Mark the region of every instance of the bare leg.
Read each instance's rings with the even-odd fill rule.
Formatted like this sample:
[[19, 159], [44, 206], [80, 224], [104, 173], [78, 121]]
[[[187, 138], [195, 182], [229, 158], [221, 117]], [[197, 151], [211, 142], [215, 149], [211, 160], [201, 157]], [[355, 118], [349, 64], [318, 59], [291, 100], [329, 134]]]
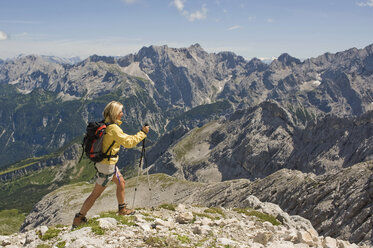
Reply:
[[90, 209], [92, 207], [96, 200], [101, 194], [105, 189], [107, 187], [104, 187], [96, 183], [94, 188], [92, 192], [88, 197], [83, 204], [82, 208], [81, 206], [80, 214], [84, 215], [85, 216]]
[[118, 172], [119, 181], [116, 175], [114, 176], [112, 180], [117, 186], [116, 194], [118, 203], [118, 205], [124, 204], [125, 190], [125, 182], [122, 175], [121, 174], [118, 169], [117, 174]]

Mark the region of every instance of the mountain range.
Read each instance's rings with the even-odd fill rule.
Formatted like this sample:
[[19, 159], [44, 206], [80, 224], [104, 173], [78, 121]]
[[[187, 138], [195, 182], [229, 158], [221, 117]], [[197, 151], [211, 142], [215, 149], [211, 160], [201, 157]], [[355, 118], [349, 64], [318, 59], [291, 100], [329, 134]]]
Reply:
[[[372, 171], [369, 167], [373, 159], [372, 137], [373, 133], [373, 44], [361, 49], [354, 48], [333, 54], [328, 53], [302, 61], [285, 53], [269, 64], [255, 58], [249, 61], [231, 52], [207, 53], [198, 43], [186, 48], [171, 48], [167, 46], [156, 46], [144, 47], [137, 52], [123, 57], [91, 56], [83, 61], [71, 63], [36, 55], [24, 56], [0, 62], [0, 177], [7, 189], [15, 187], [17, 181], [44, 169], [54, 170], [52, 179], [45, 184], [45, 194], [67, 183], [76, 182], [84, 169], [79, 172], [75, 167], [80, 154], [79, 144], [88, 121], [100, 119], [105, 105], [113, 99], [124, 103], [124, 132], [135, 133], [146, 121], [152, 128], [147, 141], [147, 167], [150, 173], [165, 173], [181, 179], [213, 184], [218, 182], [245, 179], [255, 182], [272, 182], [271, 191], [258, 187], [250, 188], [250, 194], [257, 195], [262, 200], [274, 202], [287, 211], [308, 218], [320, 233], [343, 238], [353, 242], [371, 243], [373, 232], [368, 220], [372, 218], [371, 183]], [[356, 189], [357, 185], [343, 186], [345, 182], [356, 180], [353, 174], [347, 173], [350, 168], [362, 168], [367, 165], [364, 186], [360, 191], [368, 193], [343, 195], [340, 189], [345, 187], [345, 192], [350, 192], [350, 186]], [[121, 158], [118, 164], [129, 176], [133, 175], [140, 153], [139, 149], [121, 150]], [[320, 185], [332, 183], [333, 177], [343, 171], [346, 177], [337, 183], [338, 197], [331, 198]], [[296, 186], [292, 186], [293, 177], [286, 177], [299, 172], [302, 179]], [[344, 219], [360, 216], [357, 211], [364, 211], [365, 215], [352, 223]], [[330, 228], [337, 223], [340, 231], [330, 232]], [[310, 211], [316, 207], [323, 215]], [[289, 197], [302, 193], [297, 200]], [[278, 175], [281, 180], [273, 180], [274, 175]], [[5, 191], [0, 193], [12, 198]], [[360, 230], [356, 223], [364, 226]], [[93, 173], [87, 173], [84, 180]], [[310, 199], [318, 199], [314, 204]], [[81, 163], [77, 168], [85, 167]], [[365, 234], [358, 234], [362, 229]], [[356, 207], [352, 204], [362, 204]]]

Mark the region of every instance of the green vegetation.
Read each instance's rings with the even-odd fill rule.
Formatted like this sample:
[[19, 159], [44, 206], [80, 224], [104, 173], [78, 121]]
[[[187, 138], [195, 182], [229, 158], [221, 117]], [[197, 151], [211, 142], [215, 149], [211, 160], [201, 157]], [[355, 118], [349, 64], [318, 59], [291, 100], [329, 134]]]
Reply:
[[35, 247], [37, 248], [51, 248], [51, 245], [45, 244], [40, 244]]
[[62, 241], [62, 242], [57, 243], [56, 247], [57, 245], [57, 248], [64, 248], [66, 245], [66, 241]]
[[200, 139], [199, 135], [207, 128], [211, 125], [215, 123], [215, 121], [213, 121], [208, 123], [200, 128], [196, 128], [191, 131], [189, 135], [176, 144], [173, 151], [174, 151], [175, 157], [177, 161], [183, 161], [186, 154], [192, 150], [192, 149]]
[[72, 184], [80, 182], [85, 182], [90, 180], [95, 177], [96, 171], [93, 164], [89, 159], [84, 156], [83, 157], [81, 161], [81, 162], [77, 164], [66, 173], [67, 174], [67, 178], [65, 179], [64, 184]]
[[264, 222], [266, 221], [270, 222], [274, 226], [282, 224], [273, 216], [265, 213], [264, 213], [248, 208], [240, 209], [242, 208], [237, 208], [233, 210], [239, 213], [242, 213], [248, 216], [253, 216], [257, 217], [260, 221]]
[[117, 222], [118, 222], [124, 225], [130, 226], [134, 226], [135, 224], [134, 219], [135, 221], [135, 217], [133, 216], [129, 216], [117, 215], [117, 213], [113, 211], [108, 212], [102, 213], [100, 215], [101, 218], [113, 218], [117, 220]]
[[166, 239], [164, 238], [158, 237], [154, 237], [152, 236], [145, 239], [145, 244], [146, 244], [151, 247], [167, 247]]
[[203, 211], [206, 213], [216, 214], [220, 214], [221, 216], [225, 218], [225, 215], [222, 209], [218, 207], [213, 207], [209, 208]]
[[213, 216], [205, 213], [201, 213], [193, 212], [194, 218], [195, 218], [194, 221], [195, 221], [197, 216], [198, 217], [204, 218], [202, 217], [208, 218], [212, 220], [218, 220], [221, 218], [219, 217]]
[[168, 209], [166, 210], [176, 211], [176, 206], [173, 204], [163, 203], [165, 204], [161, 204], [159, 207], [159, 208]]
[[177, 235], [177, 240], [178, 240], [182, 243], [184, 244], [189, 243], [191, 243], [191, 241], [189, 237], [185, 235]]
[[91, 227], [92, 232], [97, 235], [103, 235], [105, 234], [105, 230], [99, 226], [99, 221], [98, 223], [97, 218], [92, 218], [94, 219], [89, 219], [87, 223], [82, 224], [78, 227], [75, 229], [78, 230], [85, 227]]
[[57, 187], [58, 185], [51, 187], [51, 183], [56, 175], [56, 170], [52, 167], [48, 167], [12, 181], [4, 183], [0, 189], [0, 199], [2, 199], [0, 202], [0, 209], [9, 209], [14, 208], [20, 210], [21, 212], [28, 213], [32, 208], [34, 204], [41, 200], [42, 197]]
[[[13, 164], [17, 161], [31, 157], [49, 154], [59, 149], [61, 140], [71, 141], [75, 138], [81, 135], [85, 125], [84, 121], [81, 117], [82, 106], [82, 102], [76, 100], [74, 101], [63, 102], [58, 99], [57, 93], [45, 91], [41, 89], [37, 89], [26, 95], [20, 93], [16, 94], [16, 90], [14, 86], [5, 86], [3, 83], [0, 87], [0, 110], [2, 117], [0, 120], [0, 132], [5, 131], [0, 138], [0, 167], [4, 170], [7, 164], [9, 165]], [[8, 140], [15, 140], [9, 143]]]
[[96, 172], [93, 166], [89, 161], [90, 160], [84, 158], [81, 162], [74, 166], [63, 174], [63, 177], [57, 179], [56, 176], [61, 167], [55, 166], [47, 167], [15, 179], [4, 183], [0, 190], [0, 196], [2, 200], [0, 203], [0, 209], [9, 209], [13, 208], [25, 213], [27, 213], [32, 210], [33, 205], [40, 201], [42, 197], [59, 187], [68, 184], [87, 181], [93, 178]]
[[40, 237], [43, 241], [49, 240], [58, 236], [61, 231], [60, 229], [54, 228], [52, 227], [47, 230], [45, 234]]
[[25, 218], [25, 214], [20, 212], [16, 209], [12, 209], [10, 210], [4, 210], [0, 211], [0, 235], [9, 235], [13, 233], [18, 231]]

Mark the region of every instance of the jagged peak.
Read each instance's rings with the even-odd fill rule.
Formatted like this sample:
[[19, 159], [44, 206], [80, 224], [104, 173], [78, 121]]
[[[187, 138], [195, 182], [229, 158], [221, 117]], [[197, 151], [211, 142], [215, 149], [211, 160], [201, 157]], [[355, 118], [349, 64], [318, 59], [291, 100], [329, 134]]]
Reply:
[[102, 61], [109, 64], [114, 64], [115, 62], [115, 58], [111, 56], [100, 56], [95, 54], [90, 56], [84, 61], [91, 62], [97, 62]]
[[276, 59], [281, 62], [285, 65], [289, 66], [293, 64], [301, 64], [301, 61], [298, 59], [289, 55], [288, 53], [284, 53], [280, 55], [280, 56]]
[[187, 49], [200, 50], [204, 51], [204, 50], [200, 44], [198, 43], [196, 43], [192, 45]]
[[220, 55], [230, 57], [238, 57], [234, 52], [230, 51], [222, 51], [217, 54]]
[[258, 67], [262, 67], [262, 66], [266, 67], [268, 65], [261, 60], [255, 57], [251, 59], [248, 63], [248, 65]]
[[268, 65], [261, 60], [255, 57], [249, 61], [246, 66], [246, 68], [248, 71], [250, 73], [257, 70], [259, 72], [264, 70], [269, 67], [268, 66]]
[[256, 57], [252, 58], [249, 62], [250, 63], [256, 63], [254, 64], [259, 63], [265, 64], [264, 63], [264, 62]]
[[135, 56], [136, 60], [141, 60], [144, 58], [151, 58], [158, 57], [163, 54], [166, 53], [169, 48], [167, 45], [158, 46], [154, 45], [153, 45], [146, 47], [147, 46], [142, 47]]

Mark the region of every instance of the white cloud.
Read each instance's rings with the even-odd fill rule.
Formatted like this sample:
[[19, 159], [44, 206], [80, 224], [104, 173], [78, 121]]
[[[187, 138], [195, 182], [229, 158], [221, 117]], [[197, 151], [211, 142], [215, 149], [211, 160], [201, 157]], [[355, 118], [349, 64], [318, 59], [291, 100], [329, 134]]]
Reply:
[[268, 23], [273, 23], [275, 21], [273, 19], [269, 18], [267, 20]]
[[186, 17], [187, 17], [189, 21], [200, 20], [205, 19], [207, 15], [207, 9], [203, 6], [201, 10], [198, 10], [190, 14], [186, 13]]
[[227, 30], [229, 31], [238, 29], [242, 28], [242, 26], [236, 25], [233, 26], [228, 28]]
[[8, 35], [4, 32], [0, 31], [0, 40], [7, 40], [8, 39]]
[[175, 6], [179, 11], [183, 11], [184, 7], [184, 4], [182, 0], [174, 0], [173, 3]]
[[368, 0], [365, 2], [361, 2], [357, 3], [358, 6], [365, 7], [366, 6], [373, 7], [373, 0]]
[[201, 20], [206, 18], [207, 16], [207, 8], [204, 6], [202, 6], [200, 10], [195, 10], [197, 11], [193, 12], [192, 13], [187, 10], [185, 10], [184, 2], [186, 2], [183, 0], [173, 0], [172, 5], [174, 5], [180, 13], [190, 21], [192, 22], [196, 20]]

